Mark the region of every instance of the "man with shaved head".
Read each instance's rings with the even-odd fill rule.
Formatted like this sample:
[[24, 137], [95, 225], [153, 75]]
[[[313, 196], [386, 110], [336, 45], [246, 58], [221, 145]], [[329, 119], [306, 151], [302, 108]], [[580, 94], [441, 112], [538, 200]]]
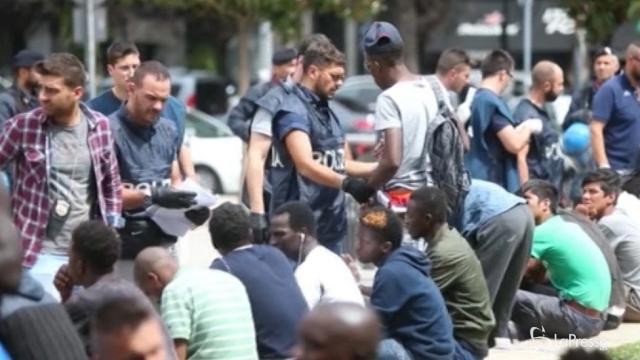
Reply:
[[250, 303], [244, 285], [233, 276], [220, 270], [204, 269], [179, 269], [177, 262], [167, 249], [160, 247], [148, 247], [140, 252], [136, 258], [134, 266], [134, 275], [137, 284], [152, 300], [160, 300], [161, 315], [173, 340], [179, 360], [194, 359], [210, 360], [235, 358], [250, 359], [258, 359], [255, 333]]
[[514, 112], [514, 118], [517, 123], [521, 123], [529, 119], [540, 119], [542, 123], [542, 132], [538, 134], [531, 134], [529, 148], [525, 158], [518, 159], [521, 163], [520, 169], [527, 170], [520, 173], [520, 181], [523, 183], [532, 178], [548, 180], [557, 180], [561, 179], [562, 162], [559, 149], [559, 135], [552, 125], [551, 118], [545, 107], [546, 103], [555, 101], [564, 89], [564, 76], [563, 71], [558, 64], [544, 60], [537, 63], [532, 70], [532, 85], [527, 97], [521, 100]]
[[300, 340], [296, 359], [301, 360], [376, 360], [376, 350], [381, 337], [381, 325], [372, 311], [352, 303], [331, 303], [318, 305], [302, 321], [299, 334]]
[[622, 175], [629, 175], [635, 170], [640, 169], [640, 147], [637, 142], [640, 137], [640, 93], [637, 89], [640, 85], [640, 42], [634, 42], [628, 46], [626, 53], [626, 61], [624, 72], [611, 78], [599, 89], [594, 98], [592, 120], [590, 124], [592, 152], [596, 165], [601, 168], [610, 168]]

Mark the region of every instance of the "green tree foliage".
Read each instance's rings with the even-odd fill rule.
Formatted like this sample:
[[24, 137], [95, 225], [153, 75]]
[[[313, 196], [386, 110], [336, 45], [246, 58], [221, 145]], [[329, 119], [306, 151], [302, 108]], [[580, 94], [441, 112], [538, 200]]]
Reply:
[[569, 13], [576, 21], [579, 27], [584, 27], [587, 31], [589, 41], [593, 43], [608, 43], [618, 26], [631, 18], [637, 18], [640, 13], [640, 1], [636, 0], [617, 0], [613, 1], [593, 0], [563, 0], [564, 4], [568, 7]]
[[242, 94], [249, 86], [249, 38], [252, 31], [260, 21], [270, 21], [275, 29], [285, 38], [298, 38], [302, 12], [306, 10], [312, 10], [320, 12], [331, 12], [345, 17], [349, 17], [361, 20], [371, 16], [380, 10], [382, 0], [146, 0], [126, 0], [132, 3], [141, 2], [148, 4], [201, 14], [212, 14], [230, 18], [231, 22], [235, 25], [239, 48], [239, 71], [237, 75], [239, 90]]

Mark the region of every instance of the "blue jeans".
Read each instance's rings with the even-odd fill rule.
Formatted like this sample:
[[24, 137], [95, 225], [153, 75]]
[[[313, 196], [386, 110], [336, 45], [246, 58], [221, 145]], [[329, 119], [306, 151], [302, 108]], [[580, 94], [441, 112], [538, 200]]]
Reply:
[[41, 253], [39, 254], [36, 262], [29, 271], [30, 275], [43, 286], [46, 292], [53, 296], [56, 300], [60, 301], [60, 295], [54, 285], [53, 281], [57, 272], [61, 266], [68, 263], [68, 256]]
[[404, 347], [404, 346], [394, 339], [388, 338], [380, 342], [378, 346], [378, 351], [377, 360], [412, 360], [411, 356]]

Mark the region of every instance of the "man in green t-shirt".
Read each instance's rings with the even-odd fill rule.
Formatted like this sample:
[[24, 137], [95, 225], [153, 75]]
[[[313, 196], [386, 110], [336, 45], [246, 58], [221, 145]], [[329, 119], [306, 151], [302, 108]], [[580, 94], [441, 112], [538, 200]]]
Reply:
[[558, 199], [558, 192], [551, 183], [540, 180], [531, 180], [523, 185], [522, 190], [536, 221], [531, 256], [525, 277], [539, 281], [547, 276], [556, 294], [541, 294], [530, 291], [519, 290], [516, 296], [516, 303], [511, 317], [517, 326], [520, 338], [531, 338], [538, 335], [560, 338], [576, 337], [585, 338], [596, 336], [602, 329], [604, 324], [604, 312], [609, 304], [611, 289], [611, 275], [605, 257], [597, 246], [578, 224], [566, 221], [556, 214]]
[[436, 187], [424, 186], [414, 191], [411, 195], [405, 218], [407, 230], [414, 239], [423, 238], [428, 244], [427, 255], [431, 262], [431, 276], [442, 294], [454, 326], [454, 336], [456, 340], [456, 358], [467, 358], [484, 359], [488, 353], [488, 338], [495, 325], [489, 293], [481, 265], [473, 250], [464, 238], [454, 229], [448, 227], [447, 219], [446, 194]]

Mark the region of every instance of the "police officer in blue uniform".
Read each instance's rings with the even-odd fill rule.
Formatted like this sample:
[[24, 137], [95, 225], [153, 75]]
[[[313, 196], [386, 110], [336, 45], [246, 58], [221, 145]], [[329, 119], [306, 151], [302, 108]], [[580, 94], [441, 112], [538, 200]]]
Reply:
[[328, 105], [328, 100], [344, 81], [344, 55], [328, 40], [311, 44], [304, 54], [303, 63], [303, 73], [301, 81], [284, 97], [273, 119], [273, 147], [270, 176], [272, 187], [271, 210], [288, 201], [299, 200], [308, 203], [314, 211], [318, 224], [318, 240], [325, 246], [335, 252], [341, 252], [341, 242], [346, 237], [347, 227], [344, 191], [351, 193], [358, 201], [365, 202], [373, 193], [363, 180], [355, 177], [368, 177], [376, 164], [352, 161], [345, 140], [345, 136], [338, 120]]
[[177, 163], [177, 151], [180, 143], [175, 125], [169, 120], [159, 115], [170, 93], [170, 79], [168, 71], [162, 64], [156, 61], [149, 61], [141, 64], [127, 86], [128, 100], [119, 110], [110, 116], [112, 131], [114, 135], [116, 152], [123, 185], [123, 205], [125, 221], [125, 227], [119, 230], [122, 241], [122, 261], [117, 265], [118, 271], [124, 278], [132, 277], [131, 262], [142, 249], [149, 246], [171, 246], [178, 239], [165, 233], [146, 214], [145, 209], [154, 204], [162, 207], [178, 209], [191, 207], [194, 203], [195, 193], [173, 190], [169, 187], [180, 179]]

